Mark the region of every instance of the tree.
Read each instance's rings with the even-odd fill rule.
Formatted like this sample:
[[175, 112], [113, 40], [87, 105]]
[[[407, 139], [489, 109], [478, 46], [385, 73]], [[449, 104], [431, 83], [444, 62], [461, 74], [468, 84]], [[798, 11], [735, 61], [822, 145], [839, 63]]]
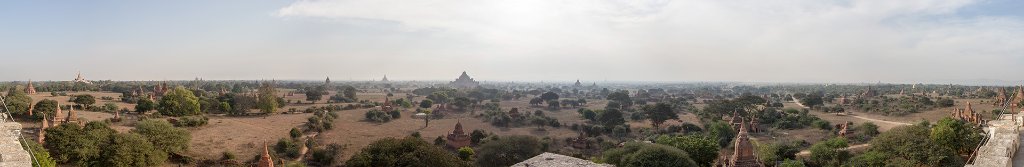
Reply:
[[805, 167], [805, 165], [802, 161], [789, 159], [785, 159], [783, 162], [778, 165], [778, 167]]
[[38, 118], [42, 118], [44, 114], [48, 117], [53, 117], [58, 107], [58, 102], [54, 100], [48, 99], [42, 99], [34, 105], [34, 117]]
[[622, 109], [625, 109], [633, 105], [633, 102], [629, 95], [627, 91], [617, 91], [607, 95], [606, 99], [611, 101], [615, 101], [618, 105], [619, 104]]
[[690, 159], [702, 166], [711, 166], [714, 161], [717, 157], [718, 149], [718, 145], [714, 138], [701, 135], [693, 135], [674, 137], [663, 135], [656, 138], [656, 143], [675, 147], [688, 153]]
[[870, 141], [871, 147], [868, 151], [875, 151], [890, 155], [890, 159], [886, 162], [889, 164], [906, 163], [902, 161], [897, 162], [893, 160], [899, 158], [910, 162], [918, 166], [963, 166], [963, 160], [955, 155], [955, 151], [938, 144], [933, 140], [926, 136], [930, 136], [930, 131], [927, 126], [917, 125], [912, 125], [908, 126], [899, 126], [882, 133], [877, 136]]
[[289, 136], [293, 139], [299, 139], [297, 138], [302, 137], [303, 133], [298, 129], [296, 128], [292, 128], [289, 133]]
[[617, 109], [607, 109], [597, 114], [596, 117], [597, 122], [606, 127], [612, 127], [624, 124], [625, 120], [623, 116], [623, 113]]
[[945, 117], [937, 122], [936, 125], [931, 128], [930, 138], [940, 146], [944, 146], [961, 154], [969, 153], [971, 151], [976, 148], [983, 138], [980, 131], [967, 124], [962, 121], [952, 119], [948, 117]]
[[263, 113], [271, 114], [274, 113], [280, 104], [278, 104], [276, 93], [277, 91], [273, 83], [263, 83], [258, 90], [257, 101], [256, 105], [259, 110]]
[[452, 104], [457, 107], [461, 110], [463, 110], [471, 104], [471, 100], [469, 98], [463, 97], [456, 97], [453, 102]]
[[539, 106], [539, 105], [544, 103], [544, 99], [543, 101], [542, 99], [538, 97], [539, 98], [532, 98], [529, 102], [529, 104], [535, 106]]
[[135, 130], [132, 131], [141, 135], [147, 139], [156, 148], [161, 151], [168, 153], [183, 153], [187, 152], [191, 138], [190, 132], [184, 129], [175, 127], [166, 121], [160, 120], [154, 120], [145, 120], [137, 123]]
[[304, 93], [305, 93], [306, 96], [306, 100], [311, 102], [314, 103], [317, 101], [321, 100], [323, 96], [326, 92], [325, 90], [326, 88], [322, 86], [313, 86], [311, 87], [307, 87]]
[[550, 109], [555, 110], [560, 109], [560, 102], [556, 100], [549, 100], [551, 101], [547, 101], [548, 107]]
[[664, 145], [634, 142], [630, 142], [621, 147], [612, 149], [604, 152], [603, 157], [604, 161], [617, 166], [626, 167], [667, 167], [690, 166], [698, 166], [698, 164], [694, 162], [686, 152], [677, 148]]
[[542, 144], [536, 137], [530, 136], [506, 136], [494, 141], [489, 141], [479, 147], [476, 162], [479, 166], [489, 167], [498, 166], [509, 166], [540, 154], [542, 153]]
[[652, 106], [648, 105], [643, 108], [645, 116], [650, 119], [653, 126], [657, 129], [663, 123], [667, 120], [672, 119], [678, 119], [678, 114], [673, 111], [672, 106], [666, 103], [658, 103]]
[[107, 122], [89, 122], [83, 128], [76, 124], [62, 124], [58, 126], [46, 129], [44, 147], [51, 151], [56, 161], [63, 164], [76, 164], [82, 166], [97, 163], [101, 160], [100, 155], [103, 149], [108, 147], [111, 136], [115, 135], [116, 131], [110, 128]]
[[113, 112], [117, 111], [118, 107], [117, 105], [113, 103], [107, 102], [106, 104], [105, 102], [102, 108], [104, 112]]
[[471, 166], [464, 162], [454, 155], [439, 147], [434, 146], [418, 138], [412, 137], [407, 137], [402, 139], [386, 138], [375, 141], [351, 157], [345, 164], [346, 166], [357, 167], [401, 166]]
[[445, 146], [446, 142], [445, 138], [443, 136], [439, 136], [437, 137], [436, 137], [433, 144], [437, 146], [441, 147]]
[[6, 109], [10, 109], [9, 114], [21, 115], [26, 114], [32, 104], [32, 98], [30, 97], [24, 92], [15, 88], [11, 88], [7, 93], [6, 97], [4, 97], [4, 102], [8, 105]]
[[188, 90], [183, 87], [179, 86], [167, 93], [161, 98], [159, 103], [157, 109], [162, 115], [173, 116], [179, 116], [196, 115], [201, 114], [198, 99], [193, 93], [194, 92]]
[[110, 142], [107, 147], [103, 147], [103, 151], [99, 160], [99, 166], [122, 167], [151, 166], [156, 166], [164, 163], [167, 158], [167, 153], [161, 151], [150, 143], [146, 138], [138, 134], [132, 133], [126, 133], [122, 134], [117, 134], [112, 136]]
[[834, 138], [817, 143], [810, 148], [810, 159], [816, 164], [822, 166], [840, 166], [846, 159], [850, 157], [849, 153], [844, 149], [849, 146], [844, 138]]
[[95, 97], [89, 94], [83, 94], [79, 95], [76, 95], [73, 100], [73, 102], [87, 108], [96, 102]]
[[761, 162], [765, 164], [772, 164], [781, 161], [789, 159], [796, 159], [795, 155], [800, 151], [797, 146], [785, 143], [766, 143], [757, 145], [756, 153]]
[[729, 144], [735, 136], [737, 132], [732, 129], [728, 123], [717, 121], [704, 126], [706, 127], [707, 135], [711, 137], [715, 138], [720, 147], [724, 147], [729, 145]]
[[357, 89], [355, 87], [349, 86], [347, 86], [347, 85], [343, 87], [342, 92], [345, 98], [353, 100], [354, 101], [359, 99], [356, 96]]
[[547, 124], [548, 121], [545, 118], [537, 116], [532, 116], [530, 120], [530, 123], [537, 126], [539, 130], [543, 130], [544, 129], [543, 126]]
[[878, 129], [879, 127], [873, 123], [871, 122], [864, 122], [863, 124], [858, 127], [857, 127], [856, 131], [860, 134], [867, 138], [873, 137], [878, 135], [880, 133]]
[[551, 100], [555, 100], [559, 99], [559, 95], [553, 92], [549, 92], [551, 91], [544, 93], [543, 93], [540, 97], [542, 101], [551, 102]]
[[32, 167], [56, 167], [56, 161], [51, 157], [49, 152], [43, 146], [38, 143], [34, 142], [28, 142], [23, 139], [21, 143], [24, 150], [30, 150], [34, 159], [32, 163]]
[[488, 136], [487, 135], [483, 130], [477, 129], [475, 130], [473, 130], [470, 135], [472, 145], [476, 145], [480, 143], [481, 139], [482, 139]]
[[472, 161], [472, 159], [475, 153], [474, 152], [473, 148], [466, 146], [458, 149], [458, 157], [464, 161]]
[[425, 99], [419, 103], [420, 108], [431, 108], [433, 104], [433, 101], [429, 99]]
[[822, 105], [824, 101], [821, 95], [817, 93], [811, 93], [813, 94], [809, 94], [800, 99], [800, 102], [804, 105], [808, 107], [813, 107]]
[[136, 112], [140, 113], [138, 114], [143, 114], [148, 111], [152, 110], [156, 108], [156, 104], [152, 101], [148, 99], [139, 99], [135, 108]]

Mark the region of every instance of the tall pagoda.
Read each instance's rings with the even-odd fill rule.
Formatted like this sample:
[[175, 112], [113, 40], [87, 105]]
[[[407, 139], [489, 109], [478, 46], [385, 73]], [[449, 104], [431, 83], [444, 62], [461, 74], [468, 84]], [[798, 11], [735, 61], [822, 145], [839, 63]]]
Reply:
[[479, 87], [479, 82], [476, 81], [472, 78], [464, 71], [460, 76], [460, 77], [450, 83], [453, 86], [457, 88], [474, 88]]

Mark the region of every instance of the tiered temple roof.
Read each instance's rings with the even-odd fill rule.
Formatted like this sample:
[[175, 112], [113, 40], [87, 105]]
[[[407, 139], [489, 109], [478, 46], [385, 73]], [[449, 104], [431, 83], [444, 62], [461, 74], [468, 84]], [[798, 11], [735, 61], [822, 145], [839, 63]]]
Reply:
[[73, 82], [90, 83], [91, 83], [91, 82], [87, 80], [82, 76], [80, 72], [79, 71], [76, 75], [76, 77], [73, 81]]
[[760, 167], [764, 165], [759, 162], [754, 154], [754, 148], [752, 144], [749, 140], [746, 126], [741, 123], [740, 125], [740, 129], [734, 144], [734, 151], [728, 162], [727, 167]]
[[453, 86], [457, 88], [475, 88], [479, 86], [479, 82], [476, 81], [472, 78], [464, 71], [460, 76], [460, 77], [450, 83]]
[[971, 123], [975, 125], [980, 125], [984, 124], [984, 120], [982, 120], [981, 115], [981, 114], [974, 111], [970, 102], [969, 101], [964, 109], [954, 109], [953, 113], [951, 114], [952, 118], [960, 120]]
[[873, 87], [868, 86], [868, 88], [861, 94], [861, 98], [865, 98], [878, 96], [876, 91], [871, 88]]
[[1009, 97], [1007, 96], [1006, 89], [1004, 88], [999, 88], [999, 90], [997, 92], [996, 99], [993, 104], [1000, 106], [1007, 101]]
[[470, 140], [470, 136], [463, 131], [463, 127], [461, 123], [462, 122], [457, 122], [456, 126], [455, 124], [455, 129], [449, 133], [448, 132], [446, 145], [450, 148], [456, 149], [467, 146], [470, 146], [471, 142]]
[[385, 74], [381, 80], [381, 82], [389, 82], [389, 81], [386, 75]]
[[28, 94], [32, 95], [37, 94], [35, 87], [33, 85], [31, 80], [29, 80], [26, 89], [25, 87], [25, 92]]
[[260, 167], [274, 167], [274, 164], [271, 156], [270, 156], [268, 147], [265, 141], [264, 143], [264, 150], [258, 162], [257, 166]]

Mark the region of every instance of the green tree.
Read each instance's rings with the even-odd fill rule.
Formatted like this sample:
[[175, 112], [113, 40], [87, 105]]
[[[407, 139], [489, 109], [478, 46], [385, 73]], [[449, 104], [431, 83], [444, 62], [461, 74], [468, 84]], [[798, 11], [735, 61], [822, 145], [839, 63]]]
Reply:
[[430, 144], [418, 138], [412, 137], [407, 137], [402, 139], [386, 138], [375, 141], [351, 157], [345, 164], [346, 166], [357, 167], [405, 166], [471, 166], [449, 152], [448, 152], [439, 147]]
[[[612, 127], [625, 124], [625, 120], [623, 116], [623, 113], [617, 109], [608, 109], [596, 114], [595, 118], [597, 122], [606, 127]], [[593, 111], [590, 112], [593, 113]]]
[[651, 120], [652, 126], [656, 129], [667, 120], [672, 119], [678, 119], [678, 113], [674, 112], [671, 105], [666, 103], [659, 103], [652, 105], [644, 106], [643, 110], [646, 117]]
[[825, 166], [839, 166], [843, 164], [851, 155], [844, 149], [849, 146], [844, 138], [834, 138], [828, 140], [822, 141], [813, 145], [810, 149], [810, 157], [811, 161], [818, 165]]
[[135, 108], [136, 112], [140, 114], [143, 114], [148, 111], [153, 110], [157, 107], [155, 103], [152, 101], [148, 99], [139, 99]]
[[459, 158], [465, 161], [472, 161], [472, 159], [475, 153], [473, 149], [473, 148], [466, 146], [468, 147], [462, 147], [458, 149], [458, 154]]
[[476, 145], [480, 143], [481, 139], [482, 139], [488, 136], [483, 130], [477, 129], [475, 130], [473, 130], [470, 135], [472, 145]]
[[121, 167], [157, 166], [163, 164], [167, 158], [167, 153], [161, 151], [150, 143], [146, 138], [138, 134], [132, 133], [125, 133], [123, 134], [117, 134], [112, 136], [110, 142], [107, 147], [103, 147], [98, 166]]
[[323, 95], [326, 93], [325, 88], [326, 87], [320, 86], [314, 86], [310, 87], [307, 87], [305, 91], [306, 100], [314, 103], [317, 101], [321, 100]]
[[957, 151], [957, 153], [964, 154], [968, 153], [977, 147], [980, 143], [983, 137], [981, 134], [980, 130], [976, 129], [971, 125], [965, 123], [965, 122], [945, 117], [937, 122], [931, 129], [930, 138], [938, 144], [938, 145], [947, 147], [952, 150]]
[[171, 91], [165, 94], [161, 99], [157, 109], [162, 115], [173, 116], [179, 116], [196, 115], [201, 114], [198, 99], [193, 93], [194, 92], [188, 90], [183, 87], [178, 86]]
[[184, 129], [175, 127], [166, 121], [149, 119], [151, 120], [145, 120], [137, 123], [134, 132], [139, 134], [146, 138], [156, 149], [169, 153], [186, 153], [188, 149], [191, 138], [190, 132]]
[[849, 161], [848, 166], [886, 166], [887, 162], [891, 156], [881, 152], [875, 151], [869, 151], [854, 157]]
[[798, 148], [796, 146], [785, 143], [766, 143], [757, 145], [756, 149], [756, 153], [761, 162], [765, 164], [773, 164], [777, 162], [789, 159], [796, 159], [795, 155], [799, 152]]
[[542, 153], [542, 144], [536, 137], [530, 136], [506, 136], [493, 141], [489, 141], [479, 147], [476, 162], [480, 166], [488, 167], [503, 166], [509, 166], [540, 154]]
[[785, 159], [783, 162], [778, 165], [778, 167], [805, 167], [805, 165], [802, 161], [789, 159]]
[[[890, 164], [899, 163], [910, 162], [918, 166], [942, 166], [949, 165], [958, 166], [963, 166], [963, 160], [955, 155], [955, 151], [940, 145], [926, 136], [930, 136], [930, 131], [927, 126], [917, 125], [895, 127], [878, 135], [870, 141], [871, 147], [868, 151], [876, 151], [892, 157], [886, 162]], [[899, 158], [907, 161], [894, 162], [893, 158]]]
[[276, 110], [280, 104], [278, 102], [276, 95], [277, 91], [273, 83], [263, 83], [258, 90], [257, 101], [256, 105], [259, 110], [263, 113], [271, 114], [276, 112]]
[[656, 143], [675, 147], [688, 153], [690, 159], [702, 166], [711, 166], [713, 161], [717, 158], [719, 148], [717, 142], [713, 138], [701, 135], [693, 135], [673, 137], [665, 135], [661, 135], [656, 139]]
[[102, 122], [88, 122], [85, 127], [81, 127], [76, 124], [62, 124], [58, 126], [46, 129], [44, 147], [52, 152], [53, 157], [57, 162], [67, 164], [67, 163], [76, 164], [82, 166], [98, 163], [102, 149], [108, 147], [110, 139], [117, 132], [109, 127], [108, 123]]
[[548, 123], [547, 119], [538, 116], [534, 116], [530, 118], [530, 123], [537, 126], [538, 128], [538, 129], [542, 130], [544, 129], [543, 127]]
[[77, 104], [81, 105], [87, 108], [96, 102], [95, 97], [89, 94], [80, 94], [82, 95], [78, 95], [74, 96], [73, 102]]
[[34, 117], [38, 118], [42, 118], [42, 115], [46, 115], [48, 117], [52, 118], [54, 115], [58, 107], [58, 102], [54, 100], [48, 99], [42, 99], [34, 105]]
[[4, 97], [5, 102], [8, 106], [7, 105], [7, 109], [11, 110], [9, 112], [10, 114], [19, 115], [27, 114], [29, 109], [32, 104], [32, 98], [30, 97], [24, 92], [15, 88], [11, 88], [7, 93], [6, 97]]
[[686, 152], [677, 148], [664, 145], [634, 142], [630, 142], [621, 147], [608, 150], [603, 153], [603, 159], [610, 164], [622, 167], [668, 167], [691, 166], [698, 166], [698, 164], [694, 162]]
[[729, 145], [732, 140], [736, 135], [737, 132], [733, 130], [728, 123], [720, 121], [716, 121], [709, 124], [705, 126], [706, 130], [708, 136], [715, 138], [720, 147], [724, 147]]
[[433, 104], [433, 101], [429, 99], [425, 99], [419, 103], [419, 107], [422, 108], [431, 108]]
[[359, 99], [356, 96], [357, 90], [355, 87], [349, 86], [344, 86], [344, 87], [342, 90], [342, 94], [348, 99], [350, 99], [354, 101]]
[[32, 163], [32, 167], [56, 167], [56, 161], [52, 158], [47, 150], [43, 146], [38, 143], [34, 142], [27, 142], [22, 140], [21, 144], [25, 150], [30, 150], [33, 158], [36, 158]]
[[465, 110], [471, 103], [471, 101], [469, 98], [463, 97], [456, 97], [453, 101], [453, 103], [452, 104], [457, 107], [461, 110]]
[[625, 109], [633, 105], [633, 102], [629, 95], [627, 91], [617, 91], [607, 95], [606, 99], [612, 101], [613, 101], [620, 105], [621, 109]]
[[542, 101], [549, 102], [552, 100], [556, 100], [560, 98], [558, 94], [548, 91], [550, 92], [543, 93], [540, 97]]

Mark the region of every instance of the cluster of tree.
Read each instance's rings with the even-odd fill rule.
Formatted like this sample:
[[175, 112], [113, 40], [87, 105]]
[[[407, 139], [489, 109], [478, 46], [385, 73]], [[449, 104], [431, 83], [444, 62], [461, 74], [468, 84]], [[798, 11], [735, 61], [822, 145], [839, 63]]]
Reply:
[[174, 126], [179, 127], [197, 127], [202, 126], [207, 124], [209, 119], [205, 116], [199, 115], [195, 116], [188, 116], [180, 117], [176, 119], [172, 119], [173, 121], [171, 122]]
[[400, 117], [400, 112], [396, 110], [386, 112], [376, 109], [371, 109], [364, 114], [367, 121], [382, 123], [391, 121], [392, 119], [396, 119]]
[[347, 103], [355, 102], [359, 100], [356, 96], [357, 92], [357, 90], [355, 87], [346, 85], [347, 86], [343, 86], [338, 89], [340, 92], [330, 97], [329, 100], [330, 102]]
[[930, 98], [925, 96], [912, 95], [910, 96], [903, 96], [895, 98], [885, 97], [887, 96], [881, 96], [877, 98], [863, 99], [857, 99], [852, 102], [854, 107], [861, 111], [873, 112], [890, 115], [902, 115], [914, 113], [939, 107], [947, 107], [952, 106], [952, 100], [942, 100], [941, 103], [937, 103]]
[[865, 153], [853, 156], [842, 148], [847, 147], [847, 140], [838, 138], [820, 142], [811, 147], [811, 157], [810, 162], [815, 165], [824, 166], [837, 166], [841, 165], [858, 166], [963, 166], [965, 162], [965, 157], [970, 156], [984, 136], [981, 130], [970, 124], [965, 122], [948, 118], [944, 118], [934, 125], [930, 125], [926, 122], [914, 125], [896, 127], [878, 135], [870, 140], [871, 147]]
[[410, 136], [402, 139], [388, 138], [375, 141], [352, 156], [345, 164], [346, 166], [359, 167], [399, 166], [471, 166], [470, 163], [464, 161], [452, 154], [437, 146], [432, 145], [417, 137]]
[[332, 111], [320, 112], [314, 112], [314, 115], [308, 118], [306, 123], [307, 129], [311, 131], [322, 132], [326, 130], [329, 130], [333, 128], [333, 122], [336, 117], [337, 119], [337, 114]]
[[[812, 125], [816, 122], [822, 122], [823, 120], [813, 115], [809, 114], [810, 111], [806, 109], [799, 110], [790, 108], [784, 109], [780, 111], [774, 108], [767, 108], [759, 112], [754, 113], [760, 124], [766, 124], [778, 129], [800, 129]], [[832, 126], [827, 121], [823, 123], [827, 126]]]
[[191, 137], [187, 130], [176, 128], [168, 122], [159, 120], [145, 120], [138, 123], [133, 131], [129, 133], [118, 133], [109, 127], [109, 123], [103, 122], [89, 122], [83, 127], [73, 124], [63, 124], [46, 130], [45, 147], [58, 163], [65, 164], [75, 164], [81, 166], [153, 166], [162, 164], [167, 160], [169, 154], [179, 154], [187, 152]]
[[602, 159], [604, 162], [618, 166], [627, 167], [667, 167], [690, 166], [698, 166], [698, 164], [692, 159], [690, 154], [685, 151], [675, 147], [666, 145], [635, 142], [630, 142], [621, 147], [604, 151]]
[[709, 136], [697, 134], [699, 135], [673, 136], [663, 135], [656, 138], [655, 143], [674, 147], [688, 153], [688, 158], [702, 166], [711, 166], [711, 163], [717, 158], [719, 147], [715, 139]]
[[767, 100], [761, 97], [747, 94], [733, 99], [713, 100], [707, 101], [707, 105], [701, 110], [697, 111], [697, 114], [701, 120], [721, 120], [723, 116], [730, 115], [735, 112], [742, 115], [747, 115], [751, 112], [759, 110], [757, 106], [766, 106]]

